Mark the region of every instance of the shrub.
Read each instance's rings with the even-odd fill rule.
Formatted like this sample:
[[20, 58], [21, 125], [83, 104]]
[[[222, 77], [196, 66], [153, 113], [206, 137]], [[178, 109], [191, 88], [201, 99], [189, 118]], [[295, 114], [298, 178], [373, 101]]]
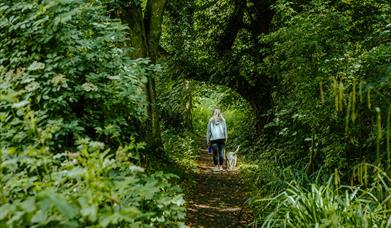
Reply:
[[[15, 108], [21, 106], [29, 104], [32, 111], [40, 111], [44, 117], [41, 122], [35, 123], [40, 127], [56, 126], [57, 130], [52, 136], [52, 146], [55, 151], [64, 147], [73, 145], [78, 136], [87, 136], [96, 140], [103, 141], [114, 147], [137, 132], [133, 124], [143, 115], [144, 97], [142, 91], [143, 72], [147, 71], [149, 66], [145, 65], [146, 59], [133, 60], [128, 57], [130, 50], [124, 47], [126, 27], [119, 22], [108, 17], [104, 8], [84, 1], [77, 0], [59, 1], [13, 1], [0, 3], [0, 83], [1, 91], [0, 110], [2, 118], [8, 122], [19, 121]], [[20, 135], [20, 129], [11, 130], [6, 128], [2, 134], [2, 143], [11, 146], [23, 144], [29, 139]]]
[[69, 152], [51, 156], [47, 147], [36, 148], [32, 147], [21, 152], [12, 148], [1, 150], [0, 171], [1, 176], [0, 207], [0, 226], [15, 227], [37, 226], [42, 227], [85, 227], [92, 226], [107, 227], [113, 225], [147, 227], [162, 225], [167, 226], [173, 225], [184, 219], [185, 214], [183, 206], [184, 202], [180, 189], [169, 182], [175, 176], [158, 172], [151, 175], [144, 174], [142, 168], [135, 166], [129, 162], [109, 155], [109, 151], [101, 152], [103, 144], [87, 140], [81, 140], [78, 151], [73, 153]]
[[81, 0], [23, 1], [0, 2], [0, 190], [0, 227], [139, 227], [172, 226], [184, 219], [184, 202], [180, 188], [170, 183], [176, 176], [159, 172], [149, 175], [145, 174], [141, 168], [129, 162], [138, 158], [139, 151], [143, 146], [129, 136], [138, 134], [133, 124], [140, 120], [144, 111], [142, 91], [144, 73], [151, 68], [144, 59], [133, 60], [128, 57], [129, 50], [124, 47], [126, 27], [106, 16], [105, 8]]

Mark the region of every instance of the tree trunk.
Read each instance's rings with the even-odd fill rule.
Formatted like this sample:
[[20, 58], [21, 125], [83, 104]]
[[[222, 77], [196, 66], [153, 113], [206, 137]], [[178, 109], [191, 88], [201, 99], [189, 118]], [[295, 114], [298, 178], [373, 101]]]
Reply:
[[[147, 58], [149, 57], [152, 63], [156, 63], [161, 32], [161, 28], [164, 10], [167, 0], [148, 0], [144, 15], [140, 4], [128, 4], [121, 7], [115, 15], [128, 25], [129, 29], [129, 46], [135, 49], [132, 54], [132, 57], [141, 58]], [[146, 96], [148, 104], [147, 109], [148, 120], [147, 121], [147, 141], [154, 149], [159, 150], [163, 149], [162, 145], [159, 116], [157, 107], [156, 106], [156, 98], [155, 81], [152, 75], [149, 75], [145, 87]]]
[[148, 77], [147, 84], [147, 91], [148, 107], [147, 111], [148, 117], [148, 123], [149, 133], [147, 137], [147, 140], [152, 147], [157, 150], [161, 150], [163, 149], [162, 144], [160, 127], [160, 123], [158, 111], [156, 104], [156, 97], [155, 82], [154, 78], [150, 77]]
[[249, 103], [253, 111], [255, 120], [255, 128], [256, 134], [257, 136], [261, 136], [264, 132], [264, 126], [268, 123], [269, 119], [269, 118], [266, 114], [267, 111], [269, 110], [271, 102], [269, 102], [269, 98], [262, 98], [265, 101], [267, 99], [267, 105], [265, 105], [257, 100], [248, 100]]
[[129, 38], [128, 41], [128, 45], [133, 48], [131, 56], [135, 58], [141, 58], [146, 57], [150, 54], [148, 52], [146, 32], [144, 27], [144, 22], [141, 5], [133, 5], [131, 6], [123, 6], [117, 9], [115, 16], [119, 18], [123, 23], [127, 24], [129, 28], [128, 31]]
[[[259, 92], [261, 88], [258, 89], [254, 88], [255, 89], [248, 91], [244, 96], [241, 92], [243, 98], [246, 99], [249, 103], [253, 112], [255, 122], [254, 124], [256, 136], [260, 136], [264, 134], [264, 128], [266, 124], [270, 121], [270, 117], [266, 114], [270, 109], [272, 106], [272, 100], [270, 92], [263, 93]], [[253, 96], [248, 96], [247, 97], [248, 93], [253, 94]]]
[[164, 9], [167, 2], [167, 0], [148, 0], [147, 4], [144, 18], [145, 30], [147, 37], [147, 41], [149, 53], [148, 58], [149, 56], [154, 64], [158, 55], [159, 49], [159, 41], [160, 39], [162, 26]]
[[249, 103], [253, 112], [254, 118], [255, 123], [254, 124], [256, 136], [260, 136], [264, 134], [264, 126], [270, 121], [270, 117], [267, 112], [272, 108], [271, 83], [270, 79], [265, 75], [257, 76], [258, 80], [252, 85], [246, 81], [242, 79], [234, 80], [230, 81], [226, 86], [227, 86], [236, 91]]
[[[153, 63], [155, 63], [158, 55], [159, 49], [159, 42], [161, 34], [163, 15], [164, 10], [167, 0], [148, 0], [145, 14], [144, 18], [145, 30], [147, 36], [148, 52], [150, 58]], [[156, 105], [156, 99], [155, 80], [151, 75], [148, 79], [148, 83], [149, 112], [149, 116], [151, 129], [151, 133], [149, 137], [149, 142], [157, 149], [161, 150], [163, 149], [161, 137], [160, 124], [158, 109]]]
[[186, 101], [185, 103], [184, 118], [184, 122], [185, 128], [191, 130], [193, 129], [192, 120], [192, 109], [193, 105], [192, 98], [192, 84], [191, 80], [186, 80], [185, 83], [185, 96]]

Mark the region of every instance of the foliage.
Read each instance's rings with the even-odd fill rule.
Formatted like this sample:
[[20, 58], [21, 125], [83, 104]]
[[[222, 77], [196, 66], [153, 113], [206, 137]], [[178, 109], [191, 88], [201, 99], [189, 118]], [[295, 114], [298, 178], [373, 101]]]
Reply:
[[[168, 226], [173, 225], [184, 218], [183, 199], [178, 188], [170, 184], [170, 180], [175, 176], [158, 172], [151, 175], [144, 174], [142, 168], [133, 165], [126, 159], [122, 160], [118, 155], [122, 152], [117, 150], [117, 157], [111, 156], [109, 151], [101, 152], [104, 144], [82, 139], [77, 152], [68, 152], [51, 156], [47, 147], [36, 148], [32, 147], [20, 151], [15, 148], [2, 149], [0, 168], [2, 189], [0, 193], [0, 226], [15, 227], [33, 226], [42, 227], [88, 227], [129, 226], [146, 227], [162, 225]], [[135, 149], [137, 145], [129, 145]]]
[[243, 141], [251, 137], [255, 131], [254, 127], [254, 123], [252, 118], [252, 114], [246, 101], [235, 92], [226, 87], [217, 86], [201, 83], [196, 87], [195, 98], [194, 96], [193, 121], [194, 131], [198, 134], [206, 138], [206, 129], [207, 123], [212, 114], [213, 108], [217, 107], [221, 109], [223, 116], [226, 120], [228, 133], [228, 146], [234, 148], [238, 145], [243, 143]]
[[258, 135], [262, 132], [264, 124], [269, 117], [265, 115], [271, 105], [271, 86], [270, 78], [261, 71], [260, 64], [263, 58], [259, 50], [261, 43], [257, 37], [268, 30], [269, 24], [269, 6], [271, 1], [262, 1], [258, 3], [254, 1], [230, 1], [224, 0], [219, 2], [207, 0], [208, 1], [170, 1], [167, 12], [164, 32], [162, 36], [162, 46], [169, 54], [168, 61], [172, 78], [185, 78], [209, 83], [215, 86], [224, 86], [237, 92], [250, 106], [255, 127]]
[[[389, 34], [390, 6], [386, 1], [319, 1], [315, 0], [294, 2], [279, 0], [274, 4], [273, 31], [259, 37], [262, 43], [270, 48], [260, 49], [265, 57], [261, 65], [262, 72], [273, 78], [273, 108], [268, 112], [274, 119], [266, 124], [269, 134], [260, 139], [258, 144], [250, 150], [249, 159], [255, 161], [253, 173], [244, 167], [245, 174], [259, 195], [273, 198], [274, 211], [264, 211], [265, 204], [255, 205], [261, 224], [273, 226], [301, 226], [321, 224], [328, 226], [385, 226], [387, 218], [385, 213], [389, 213], [383, 197], [377, 197], [381, 192], [377, 187], [377, 181], [371, 181], [373, 189], [363, 184], [358, 191], [355, 187], [333, 188], [325, 183], [325, 179], [335, 170], [339, 170], [341, 183], [357, 186], [361, 183], [363, 170], [359, 176], [354, 167], [362, 162], [374, 163], [389, 171], [390, 133], [389, 117], [391, 96], [390, 91], [390, 38]], [[297, 186], [292, 185], [285, 191], [286, 186], [285, 181], [289, 182], [293, 179], [299, 179]], [[344, 199], [345, 195], [353, 200], [351, 204]], [[315, 182], [315, 177], [319, 177], [319, 184], [308, 184]], [[305, 186], [311, 185], [313, 192]], [[297, 202], [296, 206], [292, 204], [293, 200]], [[321, 206], [316, 202], [325, 202]]]
[[140, 141], [140, 124], [144, 116], [144, 102], [143, 90], [144, 76], [157, 69], [144, 59], [132, 59], [128, 57], [131, 50], [125, 47], [125, 27], [119, 21], [108, 18], [106, 9], [89, 1], [73, 0], [51, 1], [16, 1], [0, 3], [0, 145], [0, 227], [97, 227], [132, 226], [138, 227], [175, 226], [185, 218], [181, 189], [172, 183], [177, 176], [160, 172], [146, 175], [142, 168], [134, 165], [131, 161], [140, 161], [140, 153], [144, 146]]
[[185, 132], [181, 134], [177, 134], [172, 130], [167, 130], [163, 132], [162, 137], [164, 141], [164, 148], [167, 153], [168, 158], [174, 163], [176, 168], [180, 168], [183, 170], [188, 171], [192, 169], [196, 166], [195, 162], [197, 157], [199, 146], [194, 138], [197, 137], [190, 132]]
[[167, 80], [169, 77], [169, 71], [164, 71], [159, 76], [157, 82], [157, 88], [159, 108], [161, 114], [163, 118], [162, 119], [163, 126], [167, 129], [175, 129], [178, 133], [182, 133], [186, 130], [191, 130], [192, 126], [192, 112], [193, 106], [194, 86], [194, 82], [187, 80]]
[[135, 126], [143, 114], [142, 79], [149, 67], [145, 65], [146, 61], [141, 59], [133, 60], [128, 57], [130, 50], [123, 48], [125, 27], [117, 21], [107, 17], [103, 8], [83, 1], [74, 0], [70, 1], [14, 1], [0, 4], [1, 28], [0, 40], [1, 113], [2, 119], [12, 122], [15, 127], [12, 131], [2, 128], [2, 143], [11, 146], [25, 144], [28, 137], [20, 135], [20, 131], [17, 127], [17, 122], [21, 120], [14, 107], [29, 105], [32, 110], [42, 112], [43, 121], [35, 123], [41, 128], [52, 126], [57, 129], [52, 135], [52, 147], [59, 149], [63, 146], [72, 146], [78, 136], [88, 136], [114, 146], [129, 138], [131, 134], [136, 134]]
[[[82, 227], [87, 226], [174, 226], [184, 218], [183, 201], [180, 189], [171, 184], [175, 176], [158, 172], [149, 176], [131, 163], [149, 159], [170, 164], [173, 172], [185, 177], [194, 166], [198, 146], [205, 146], [203, 140], [211, 109], [220, 106], [228, 123], [229, 146], [242, 145], [241, 156], [251, 162], [241, 162], [241, 170], [257, 194], [252, 204], [258, 217], [253, 225], [274, 226], [390, 226], [389, 205], [390, 180], [381, 170], [391, 171], [391, 124], [390, 30], [391, 8], [386, 0], [343, 0], [331, 1], [309, 0], [246, 1], [178, 0], [169, 1], [164, 17], [161, 43], [148, 38], [159, 34], [147, 32], [147, 44], [152, 45], [151, 56], [160, 58], [161, 64], [152, 65], [147, 59], [130, 59], [141, 47], [127, 47], [142, 36], [149, 24], [142, 24], [145, 9], [147, 1], [75, 0], [16, 0], [0, 2], [0, 183], [0, 226]], [[142, 125], [149, 122], [157, 128], [158, 123], [146, 120], [145, 113], [155, 121], [154, 82], [147, 83], [150, 97], [144, 97], [146, 78], [156, 79], [158, 107], [162, 117], [165, 154], [148, 158], [142, 155], [145, 132], [156, 130]], [[142, 29], [128, 28], [110, 17], [124, 9], [134, 9]], [[368, 172], [368, 165], [354, 165], [362, 162], [374, 163], [380, 167]], [[333, 184], [325, 183], [330, 174], [337, 171]], [[254, 138], [254, 131], [264, 133], [261, 138]], [[340, 186], [347, 183], [354, 187]]]
[[385, 227], [391, 225], [390, 209], [387, 207], [387, 203], [390, 199], [389, 195], [391, 180], [384, 171], [376, 167], [372, 167], [374, 170], [374, 177], [369, 188], [362, 187], [339, 186], [339, 177], [338, 173], [331, 178], [326, 184], [312, 184], [307, 188], [295, 182], [288, 183], [288, 188], [280, 194], [270, 199], [257, 199], [253, 201], [254, 204], [263, 203], [264, 210], [272, 210], [266, 217], [259, 217], [254, 224], [262, 224], [262, 227], [306, 227], [310, 226], [323, 227]]
[[[174, 75], [199, 80], [212, 82], [219, 85], [229, 85], [231, 81], [239, 79], [253, 83], [259, 75], [257, 75], [257, 65], [260, 59], [256, 47], [257, 40], [252, 38], [257, 35], [252, 33], [251, 23], [248, 14], [237, 19], [235, 16], [236, 11], [244, 11], [244, 8], [237, 9], [237, 3], [225, 0], [217, 2], [208, 0], [199, 0], [197, 1], [170, 1], [167, 12], [167, 19], [166, 26], [167, 34], [162, 37], [162, 42], [167, 51], [173, 55], [170, 57]], [[242, 26], [239, 30], [230, 24], [232, 20], [236, 20], [237, 25]], [[255, 11], [253, 3], [246, 6], [248, 11]], [[230, 42], [233, 37], [235, 41], [230, 45], [223, 46]], [[177, 66], [173, 65], [179, 62], [184, 64]], [[229, 38], [230, 33], [235, 35]]]
[[[276, 78], [273, 112], [275, 119], [266, 126], [276, 131], [271, 149], [282, 150], [289, 155], [279, 155], [287, 157], [286, 164], [303, 156], [303, 150], [309, 162], [301, 164], [302, 168], [305, 164], [309, 172], [315, 171], [322, 165], [332, 172], [336, 167], [346, 169], [355, 161], [375, 161], [376, 123], [375, 107], [379, 108], [383, 117], [387, 115], [390, 97], [389, 89], [390, 85], [389, 53], [389, 29], [388, 25], [390, 6], [384, 1], [345, 1], [329, 2], [311, 1], [309, 5], [289, 4], [285, 1], [278, 1], [274, 7], [277, 13], [275, 18], [276, 30], [260, 39], [271, 46], [270, 51], [263, 50], [267, 56], [263, 64], [264, 71]], [[385, 130], [386, 122], [384, 117], [381, 123], [383, 133]], [[385, 145], [386, 141], [383, 137], [380, 145]]]

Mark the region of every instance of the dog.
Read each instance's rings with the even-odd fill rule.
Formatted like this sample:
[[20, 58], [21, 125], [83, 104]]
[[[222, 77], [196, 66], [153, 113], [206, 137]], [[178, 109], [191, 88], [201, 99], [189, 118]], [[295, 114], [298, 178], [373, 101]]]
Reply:
[[239, 150], [240, 146], [241, 145], [239, 145], [236, 150], [237, 151], [232, 152], [228, 152], [226, 157], [227, 159], [227, 169], [230, 170], [234, 170], [236, 166], [237, 160], [237, 154]]

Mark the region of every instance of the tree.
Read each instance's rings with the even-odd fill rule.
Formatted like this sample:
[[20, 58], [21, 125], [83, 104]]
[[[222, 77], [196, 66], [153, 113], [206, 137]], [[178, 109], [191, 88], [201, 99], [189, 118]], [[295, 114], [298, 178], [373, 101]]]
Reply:
[[336, 1], [324, 2], [315, 0], [301, 7], [281, 0], [276, 6], [275, 30], [262, 37], [262, 41], [270, 46], [269, 53], [264, 62], [264, 69], [278, 81], [274, 85], [273, 111], [276, 117], [269, 125], [275, 128], [276, 134], [270, 147], [275, 155], [285, 158], [283, 164], [305, 164], [307, 172], [312, 173], [321, 168], [333, 171], [336, 167], [340, 170], [351, 170], [357, 162], [372, 162], [389, 166], [390, 151], [386, 146], [391, 144], [386, 136], [390, 124], [386, 122], [390, 105], [390, 54], [390, 40], [388, 22], [390, 18], [390, 7], [387, 1], [382, 0], [372, 1]]
[[[121, 1], [117, 4], [114, 12], [116, 16], [122, 20], [122, 22], [128, 25], [129, 46], [135, 49], [132, 54], [132, 57], [142, 58], [147, 57], [151, 60], [152, 63], [155, 63], [159, 55], [159, 42], [161, 33], [163, 14], [167, 0], [147, 0], [146, 2], [138, 1]], [[145, 89], [147, 101], [147, 113], [148, 117], [147, 126], [147, 140], [152, 147], [160, 150], [162, 147], [158, 110], [156, 104], [156, 99], [155, 80], [151, 73], [147, 78]]]
[[269, 48], [259, 41], [259, 37], [270, 32], [272, 19], [274, 14], [271, 8], [274, 1], [241, 1], [237, 0], [213, 1], [209, 0], [205, 1], [171, 1], [168, 8], [168, 16], [170, 17], [169, 34], [176, 34], [170, 37], [170, 41], [164, 48], [170, 52], [174, 70], [173, 71], [177, 76], [227, 86], [238, 92], [241, 96], [247, 100], [251, 106], [255, 117], [255, 127], [258, 135], [262, 134], [265, 125], [270, 118], [267, 114], [272, 105], [272, 93], [271, 77], [262, 70], [261, 64], [265, 56], [262, 50]]

